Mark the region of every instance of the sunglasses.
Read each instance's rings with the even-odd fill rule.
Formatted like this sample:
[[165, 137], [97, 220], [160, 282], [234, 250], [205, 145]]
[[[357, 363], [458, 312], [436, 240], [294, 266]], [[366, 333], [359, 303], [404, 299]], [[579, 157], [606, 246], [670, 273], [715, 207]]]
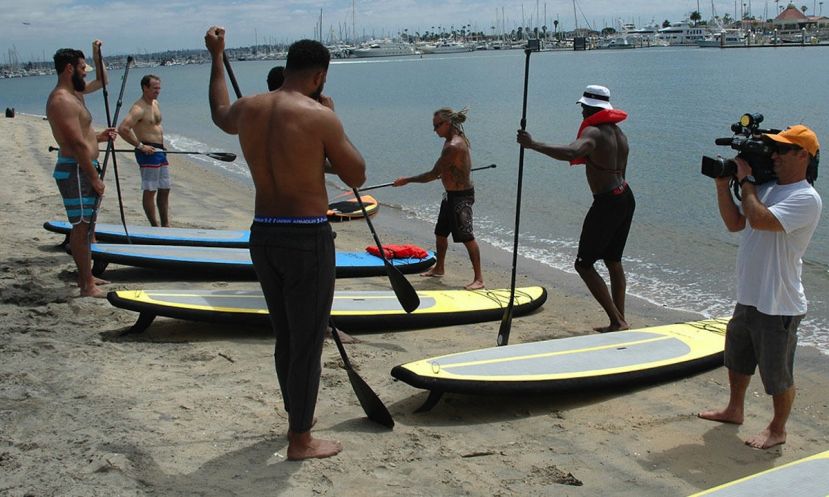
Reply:
[[785, 155], [794, 150], [799, 150], [802, 148], [801, 147], [794, 145], [780, 144], [776, 144], [775, 148], [777, 153], [781, 155]]
[[448, 122], [449, 121], [443, 121], [439, 123], [433, 123], [433, 130], [435, 130], [435, 131]]

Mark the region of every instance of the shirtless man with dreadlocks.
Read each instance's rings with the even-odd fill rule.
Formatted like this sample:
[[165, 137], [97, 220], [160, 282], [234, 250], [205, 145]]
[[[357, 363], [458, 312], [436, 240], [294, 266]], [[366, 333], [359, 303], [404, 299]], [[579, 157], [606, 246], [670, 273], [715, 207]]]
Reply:
[[463, 124], [466, 119], [467, 108], [456, 112], [449, 108], [441, 108], [433, 113], [433, 130], [440, 137], [445, 139], [441, 154], [431, 171], [415, 176], [397, 178], [392, 185], [396, 187], [412, 183], [425, 183], [441, 178], [445, 191], [434, 233], [436, 237], [437, 260], [435, 266], [422, 276], [441, 277], [445, 270], [444, 264], [448, 245], [448, 237], [451, 232], [454, 243], [463, 243], [467, 250], [474, 270], [474, 280], [464, 287], [471, 290], [484, 288], [480, 259], [480, 250], [473, 233], [472, 208], [474, 201], [474, 189], [471, 177], [471, 158], [469, 141], [464, 133]]

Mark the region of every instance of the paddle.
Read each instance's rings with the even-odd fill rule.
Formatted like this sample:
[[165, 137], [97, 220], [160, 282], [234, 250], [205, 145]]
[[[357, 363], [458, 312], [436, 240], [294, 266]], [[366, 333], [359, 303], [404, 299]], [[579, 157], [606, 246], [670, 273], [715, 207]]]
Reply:
[[[233, 153], [221, 152], [207, 152], [185, 151], [165, 151], [166, 154], [176, 154], [199, 155], [204, 155], [214, 159], [226, 162], [231, 162], [235, 160], [237, 156]], [[134, 152], [134, 149], [114, 149], [113, 152]], [[48, 151], [59, 151], [59, 147], [50, 146]]]
[[329, 319], [329, 323], [332, 330], [332, 335], [342, 359], [351, 384], [356, 395], [364, 411], [369, 419], [388, 428], [393, 428], [394, 421], [390, 413], [380, 399], [370, 387], [359, 375], [353, 368], [347, 355], [345, 349], [339, 336], [339, 332], [334, 323], [333, 319]]
[[419, 297], [409, 281], [405, 277], [385, 256], [385, 252], [373, 226], [357, 188], [353, 188], [352, 193], [354, 194], [373, 237], [376, 245], [382, 257], [391, 286], [400, 304], [407, 313], [411, 313], [419, 307], [420, 301]]
[[[127, 241], [131, 244], [130, 238], [126, 222], [121, 191], [116, 158], [114, 154], [114, 140], [110, 137], [107, 142], [107, 148], [105, 153], [103, 166], [100, 175], [102, 181], [105, 175], [109, 157], [111, 156], [116, 180], [116, 188], [119, 204], [120, 215]], [[130, 67], [133, 60], [133, 56], [128, 56], [127, 60], [113, 120], [110, 115], [109, 102], [107, 86], [105, 79], [102, 79], [102, 87], [108, 128], [112, 128], [114, 123], [117, 123], [118, 116], [122, 103], [123, 96]], [[91, 220], [89, 228], [90, 240], [94, 234], [94, 230], [103, 196], [98, 196], [96, 203], [96, 207]], [[99, 67], [103, 68], [103, 58], [99, 48], [98, 55], [99, 59], [98, 61]]]
[[[514, 301], [516, 280], [516, 272], [519, 238], [519, 228], [524, 157], [524, 147], [520, 145], [516, 201], [512, 269], [511, 278], [510, 297], [508, 305], [502, 317], [497, 338], [497, 346], [507, 345], [511, 329], [512, 314], [514, 305]], [[526, 55], [523, 94], [522, 115], [520, 125], [522, 131], [526, 129], [527, 97], [528, 91], [528, 74], [529, 70], [530, 56], [532, 49], [528, 47], [524, 50]]]
[[[392, 186], [395, 182], [389, 182], [387, 183], [379, 184], [366, 187], [362, 188], [358, 188], [360, 192]], [[491, 165], [473, 168], [469, 171], [476, 171], [488, 169], [497, 167], [497, 164], [489, 164]], [[334, 197], [334, 199], [353, 194], [353, 192], [344, 192]]]
[[[351, 385], [367, 416], [372, 420], [389, 427], [393, 426], [393, 420], [382, 402], [376, 394], [360, 376], [353, 369], [338, 335], [338, 331], [329, 315], [329, 323], [332, 328], [332, 334], [338, 349], [346, 367]], [[223, 63], [233, 86], [237, 99], [242, 97], [242, 95], [226, 53], [222, 53]], [[365, 207], [360, 200], [361, 207], [365, 213]]]

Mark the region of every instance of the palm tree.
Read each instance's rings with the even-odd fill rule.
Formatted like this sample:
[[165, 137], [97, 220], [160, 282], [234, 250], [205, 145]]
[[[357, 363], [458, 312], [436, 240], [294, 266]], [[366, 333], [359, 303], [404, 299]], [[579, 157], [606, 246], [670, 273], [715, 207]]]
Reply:
[[695, 11], [690, 14], [690, 20], [692, 20], [696, 26], [698, 23], [702, 18], [702, 17], [700, 13], [701, 12]]

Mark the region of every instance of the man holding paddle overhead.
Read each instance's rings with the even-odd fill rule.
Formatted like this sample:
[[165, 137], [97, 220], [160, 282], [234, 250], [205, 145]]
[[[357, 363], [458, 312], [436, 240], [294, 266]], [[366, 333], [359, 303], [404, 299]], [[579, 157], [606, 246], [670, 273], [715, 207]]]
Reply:
[[445, 270], [445, 259], [448, 248], [448, 237], [451, 232], [454, 243], [463, 243], [467, 249], [473, 268], [474, 275], [473, 281], [465, 286], [469, 291], [484, 288], [480, 259], [480, 250], [473, 233], [472, 208], [474, 201], [474, 191], [471, 175], [471, 158], [469, 142], [464, 132], [462, 123], [466, 120], [467, 109], [456, 112], [449, 108], [441, 108], [433, 113], [433, 130], [440, 137], [445, 139], [441, 154], [432, 170], [416, 176], [397, 178], [392, 185], [396, 187], [412, 183], [425, 183], [441, 178], [445, 191], [434, 232], [436, 237], [436, 265], [422, 276], [442, 277]]
[[[140, 167], [143, 209], [152, 226], [170, 227], [169, 214], [169, 195], [171, 185], [168, 164], [163, 141], [162, 117], [157, 99], [161, 90], [161, 82], [158, 76], [147, 74], [141, 80], [142, 96], [134, 104], [118, 128], [121, 137], [135, 147], [135, 157]], [[156, 213], [157, 203], [160, 222]]]
[[[610, 91], [605, 86], [589, 85], [577, 103], [581, 104], [584, 119], [577, 134], [577, 139], [568, 145], [551, 145], [534, 141], [529, 132], [518, 130], [517, 141], [522, 147], [533, 150], [558, 160], [567, 161], [572, 165], [584, 164], [588, 184], [593, 194], [593, 203], [585, 218], [580, 238], [575, 268], [596, 300], [600, 303], [611, 323], [607, 326], [594, 328], [598, 332], [618, 331], [630, 328], [624, 317], [626, 281], [621, 261], [635, 208], [635, 199], [625, 177], [629, 149], [626, 136], [616, 124], [627, 118], [626, 112], [613, 108], [610, 102]], [[594, 268], [595, 261], [604, 260], [610, 276], [610, 292], [603, 279]]]
[[59, 154], [53, 175], [60, 191], [69, 221], [73, 226], [70, 232], [69, 246], [78, 270], [78, 282], [81, 296], [105, 297], [105, 293], [96, 285], [109, 283], [93, 276], [90, 249], [90, 224], [93, 220], [98, 198], [104, 194], [105, 186], [100, 174], [98, 143], [117, 137], [115, 129], [107, 129], [97, 134], [92, 126], [92, 117], [85, 105], [84, 95], [102, 88], [106, 82], [106, 70], [100, 55], [101, 40], [95, 40], [92, 45], [93, 57], [96, 67], [96, 80], [86, 85], [85, 79], [88, 69], [83, 52], [67, 48], [58, 50], [53, 57], [59, 82], [47, 98], [46, 113], [53, 135], [59, 146]]
[[205, 42], [212, 58], [209, 95], [212, 117], [215, 124], [227, 133], [237, 134], [255, 186], [255, 217], [251, 228], [250, 247], [251, 257], [266, 300], [276, 338], [275, 356], [276, 372], [289, 420], [287, 458], [294, 460], [334, 456], [343, 449], [339, 442], [312, 438], [311, 433], [321, 373], [321, 351], [333, 301], [335, 270], [335, 255], [332, 231], [327, 219], [328, 202], [324, 179], [324, 163], [327, 158], [341, 181], [355, 189], [365, 182], [365, 163], [359, 151], [352, 145], [332, 107], [318, 100], [326, 80], [330, 54], [321, 43], [303, 39], [290, 46], [283, 85], [276, 91], [240, 98], [230, 105], [224, 73], [223, 60], [225, 29], [214, 26], [205, 34]]

